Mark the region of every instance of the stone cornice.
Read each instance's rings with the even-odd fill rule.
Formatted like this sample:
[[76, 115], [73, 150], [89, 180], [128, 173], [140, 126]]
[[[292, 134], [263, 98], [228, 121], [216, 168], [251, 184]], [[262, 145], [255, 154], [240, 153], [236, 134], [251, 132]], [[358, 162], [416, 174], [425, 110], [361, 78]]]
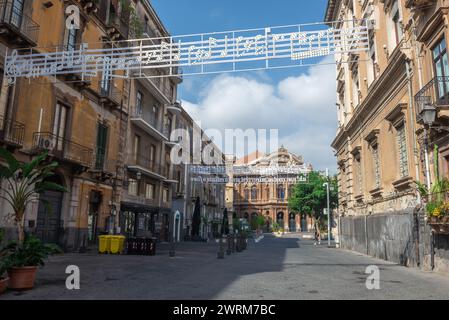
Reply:
[[355, 111], [352, 117], [346, 126], [338, 134], [332, 143], [332, 147], [338, 150], [342, 143], [342, 139], [351, 136], [356, 129], [361, 127], [361, 122], [365, 123], [370, 118], [369, 116], [375, 113], [382, 105], [384, 100], [388, 98], [397, 85], [406, 78], [406, 70], [404, 65], [407, 57], [398, 44], [398, 46], [391, 56], [387, 67], [381, 75], [372, 85], [368, 93], [368, 94], [360, 105]]

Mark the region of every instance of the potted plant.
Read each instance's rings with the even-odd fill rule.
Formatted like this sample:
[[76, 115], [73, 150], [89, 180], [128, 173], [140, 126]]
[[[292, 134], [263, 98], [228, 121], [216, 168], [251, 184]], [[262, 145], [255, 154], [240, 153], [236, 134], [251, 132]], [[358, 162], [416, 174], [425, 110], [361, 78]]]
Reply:
[[40, 266], [44, 266], [46, 258], [50, 255], [62, 252], [60, 248], [53, 244], [45, 244], [39, 239], [32, 235], [27, 235], [23, 242], [13, 242], [8, 245], [8, 250], [9, 252], [3, 260], [3, 267], [8, 271], [9, 281], [8, 287], [15, 290], [28, 290], [33, 288], [34, 286], [37, 269]]
[[8, 253], [8, 248], [2, 245], [3, 239], [3, 230], [0, 230], [0, 295], [4, 293], [6, 291], [8, 284], [9, 279], [6, 275], [6, 266], [4, 262]]
[[4, 181], [8, 187], [0, 194], [0, 198], [10, 205], [13, 212], [14, 221], [17, 227], [18, 235], [18, 242], [14, 242], [8, 245], [8, 252], [5, 263], [8, 270], [9, 280], [9, 287], [21, 289], [22, 288], [29, 288], [33, 286], [36, 272], [36, 267], [43, 264], [43, 259], [52, 252], [51, 247], [43, 244], [36, 238], [32, 237], [28, 237], [25, 242], [25, 213], [28, 205], [33, 201], [37, 200], [43, 203], [51, 215], [52, 208], [50, 204], [39, 196], [42, 192], [49, 190], [66, 192], [66, 189], [58, 184], [48, 181], [54, 174], [55, 169], [59, 166], [57, 162], [47, 162], [48, 152], [44, 152], [29, 162], [21, 162], [16, 159], [13, 154], [4, 148], [0, 148], [0, 159], [4, 161], [0, 166], [0, 179]]

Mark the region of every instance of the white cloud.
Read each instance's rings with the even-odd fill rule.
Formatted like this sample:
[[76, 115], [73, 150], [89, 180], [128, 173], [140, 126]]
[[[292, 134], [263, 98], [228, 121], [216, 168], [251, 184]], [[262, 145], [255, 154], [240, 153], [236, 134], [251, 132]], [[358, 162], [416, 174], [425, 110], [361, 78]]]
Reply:
[[[310, 67], [307, 73], [294, 77], [287, 78], [274, 85], [270, 84], [261, 77], [237, 76], [227, 74], [216, 77], [204, 88], [199, 93], [199, 100], [197, 104], [187, 101], [183, 101], [183, 105], [196, 121], [201, 121], [203, 129], [216, 128], [221, 130], [228, 129], [279, 129], [279, 141], [293, 152], [303, 155], [306, 162], [311, 163], [318, 169], [328, 167], [335, 169], [335, 161], [330, 145], [335, 136], [337, 121], [335, 105], [335, 66], [331, 64]], [[325, 58], [324, 63], [332, 62]]]

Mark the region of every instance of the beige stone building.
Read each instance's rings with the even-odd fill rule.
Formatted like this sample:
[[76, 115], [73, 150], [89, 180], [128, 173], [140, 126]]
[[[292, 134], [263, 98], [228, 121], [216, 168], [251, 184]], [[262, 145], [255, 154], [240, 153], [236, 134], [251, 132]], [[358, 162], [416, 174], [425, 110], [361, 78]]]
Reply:
[[[364, 19], [370, 20], [372, 26], [369, 32], [369, 51], [356, 54], [336, 54], [337, 105], [339, 126], [336, 137], [332, 144], [338, 158], [339, 178], [339, 211], [341, 218], [339, 229], [342, 246], [379, 257], [409, 265], [428, 265], [430, 253], [428, 247], [431, 237], [423, 213], [419, 209], [421, 200], [416, 190], [415, 181], [426, 183], [434, 181], [432, 160], [434, 143], [440, 147], [440, 171], [447, 175], [446, 148], [447, 131], [430, 130], [429, 148], [426, 152], [422, 117], [423, 101], [427, 101], [438, 110], [438, 124], [445, 124], [445, 103], [446, 73], [449, 69], [446, 49], [448, 1], [374, 0], [329, 0], [325, 18], [325, 22], [340, 21], [338, 27], [350, 27]], [[446, 235], [436, 235], [442, 247], [448, 240]]]
[[[286, 178], [295, 178], [298, 174], [279, 174], [275, 178], [280, 178], [279, 182], [234, 183], [233, 206], [236, 213], [239, 218], [244, 218], [251, 224], [257, 216], [261, 216], [265, 218], [267, 224], [266, 229], [270, 229], [275, 222], [286, 231], [296, 232], [297, 231], [306, 231], [312, 228], [312, 223], [308, 219], [295, 212], [291, 212], [288, 207], [288, 201], [291, 191], [295, 184], [281, 179]], [[303, 166], [305, 172], [312, 170], [312, 167], [305, 164], [302, 157], [289, 152], [286, 148], [282, 147], [276, 151], [269, 154], [264, 154], [258, 151], [255, 152], [235, 161], [234, 167], [246, 166], [254, 168], [267, 169], [284, 166]], [[258, 179], [273, 178], [272, 176], [256, 173], [254, 175], [244, 176], [235, 172], [232, 179], [247, 178]]]

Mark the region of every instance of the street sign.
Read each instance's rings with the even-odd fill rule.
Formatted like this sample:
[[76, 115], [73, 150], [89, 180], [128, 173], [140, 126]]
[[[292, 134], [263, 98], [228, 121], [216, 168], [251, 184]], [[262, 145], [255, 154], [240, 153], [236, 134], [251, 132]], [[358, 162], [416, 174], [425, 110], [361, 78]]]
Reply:
[[[17, 77], [36, 78], [42, 76], [53, 76], [71, 74], [79, 75], [82, 80], [102, 74], [103, 77], [154, 78], [201, 74], [295, 67], [314, 64], [318, 64], [322, 57], [334, 54], [365, 51], [369, 50], [369, 20], [357, 20], [351, 22], [352, 27], [341, 28], [342, 21], [331, 23], [317, 23], [211, 33], [153, 38], [136, 39], [116, 42], [104, 42], [93, 44], [84, 43], [77, 50], [61, 50], [61, 48], [33, 48], [10, 51], [6, 56], [4, 72], [9, 84], [15, 84]], [[163, 72], [159, 72], [162, 67]]]

